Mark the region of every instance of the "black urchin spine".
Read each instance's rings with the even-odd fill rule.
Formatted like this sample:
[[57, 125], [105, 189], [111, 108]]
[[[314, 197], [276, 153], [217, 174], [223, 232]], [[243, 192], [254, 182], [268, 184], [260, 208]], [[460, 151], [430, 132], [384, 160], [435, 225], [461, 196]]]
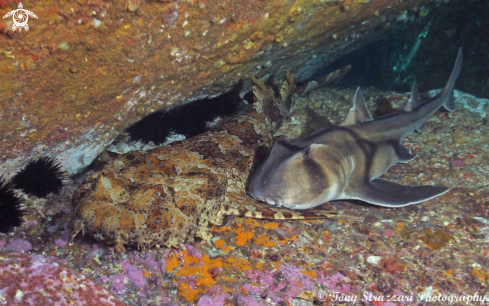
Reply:
[[160, 110], [147, 116], [126, 129], [132, 141], [140, 141], [145, 144], [152, 142], [158, 145], [164, 143], [168, 137], [177, 134], [183, 135], [188, 138], [201, 134], [207, 131], [207, 124], [219, 117], [232, 117], [238, 113], [242, 100], [240, 93], [243, 87], [243, 82], [239, 81], [230, 91], [213, 98], [205, 98], [174, 107], [168, 110]]
[[25, 213], [21, 205], [20, 199], [13, 189], [12, 184], [4, 180], [2, 176], [0, 176], [0, 233], [8, 233], [12, 231], [14, 227], [20, 226], [23, 222], [23, 217]]
[[59, 163], [56, 159], [49, 157], [44, 157], [37, 160], [30, 161], [28, 165], [17, 173], [12, 180], [13, 187], [20, 189], [29, 194], [42, 198], [46, 197], [50, 193], [59, 193], [63, 187], [64, 173]]

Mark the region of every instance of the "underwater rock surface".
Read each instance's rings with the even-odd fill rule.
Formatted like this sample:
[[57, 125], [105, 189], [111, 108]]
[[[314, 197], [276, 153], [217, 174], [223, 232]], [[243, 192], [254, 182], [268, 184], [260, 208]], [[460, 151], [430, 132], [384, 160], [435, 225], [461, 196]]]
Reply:
[[[27, 223], [9, 235], [0, 234], [0, 250], [52, 255], [57, 256], [86, 275], [90, 275], [101, 285], [129, 305], [319, 305], [329, 297], [329, 305], [340, 304], [334, 297], [352, 298], [398, 296], [413, 300], [365, 302], [366, 305], [434, 305], [449, 304], [428, 300], [440, 295], [462, 297], [476, 294], [483, 295], [489, 278], [489, 188], [486, 181], [488, 173], [489, 145], [487, 120], [481, 115], [489, 109], [487, 102], [457, 91], [457, 109], [454, 113], [438, 112], [427, 122], [423, 132], [410, 134], [404, 144], [417, 156], [411, 163], [394, 165], [384, 176], [387, 180], [406, 185], [438, 184], [453, 188], [447, 194], [419, 204], [397, 209], [390, 209], [353, 202], [334, 201], [326, 204], [324, 209], [334, 209], [342, 212], [338, 219], [310, 221], [271, 221], [228, 217], [222, 226], [211, 227], [211, 242], [196, 241], [185, 244], [186, 251], [163, 249], [137, 250], [131, 247], [123, 257], [114, 256], [114, 247], [96, 241], [88, 235], [77, 238], [72, 246], [67, 244], [71, 227], [71, 194], [83, 178], [69, 179], [61, 195], [51, 195], [47, 201], [37, 202], [37, 209], [28, 208]], [[306, 134], [319, 127], [337, 124], [343, 120], [350, 108], [356, 88], [342, 89], [328, 87], [314, 90], [296, 101], [289, 122], [280, 130], [284, 136], [294, 137]], [[362, 88], [369, 108], [374, 117], [401, 109], [409, 97], [408, 93], [383, 92], [373, 88]]]
[[[284, 75], [287, 68], [291, 68], [300, 80], [311, 76], [319, 66], [330, 63], [343, 54], [380, 37], [409, 20], [415, 20], [424, 14], [426, 5], [440, 4], [440, 1], [411, 0], [407, 1], [380, 0], [272, 1], [91, 1], [89, 5], [67, 1], [53, 2], [47, 0], [24, 4], [25, 8], [39, 17], [29, 19], [29, 31], [12, 31], [12, 18], [0, 19], [0, 119], [3, 140], [0, 144], [0, 171], [9, 177], [33, 157], [49, 156], [58, 158], [63, 168], [71, 175], [88, 165], [123, 129], [153, 111], [195, 99], [216, 95], [228, 90], [241, 79], [248, 81], [252, 73], [259, 76]], [[8, 0], [0, 3], [0, 16], [17, 9], [18, 2]]]
[[0, 304], [25, 306], [46, 305], [56, 305], [60, 306], [73, 305], [108, 305], [121, 306], [125, 304], [117, 299], [112, 293], [81, 273], [69, 267], [62, 263], [54, 256], [31, 255], [14, 252], [0, 252]]

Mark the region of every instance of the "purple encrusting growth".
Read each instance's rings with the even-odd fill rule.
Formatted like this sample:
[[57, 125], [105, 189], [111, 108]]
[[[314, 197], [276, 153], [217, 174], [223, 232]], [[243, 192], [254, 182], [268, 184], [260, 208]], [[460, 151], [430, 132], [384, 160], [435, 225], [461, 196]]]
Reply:
[[203, 295], [199, 300], [197, 306], [210, 306], [219, 305], [214, 298], [210, 297], [211, 296]]
[[125, 305], [108, 291], [83, 275], [60, 262], [54, 256], [31, 255], [14, 252], [8, 252], [6, 253], [0, 253], [0, 302], [11, 306], [48, 305], [59, 306], [72, 305], [75, 300], [77, 305], [121, 305]]
[[125, 288], [125, 284], [124, 284], [126, 276], [124, 274], [118, 273], [110, 276], [109, 277], [109, 278], [112, 283], [111, 291], [115, 292], [119, 292], [124, 290]]
[[49, 227], [45, 230], [48, 232], [52, 234], [53, 233], [57, 231], [59, 227], [59, 225], [54, 225]]
[[[346, 283], [346, 278], [342, 273], [337, 273], [331, 276], [324, 271], [316, 271], [317, 277], [313, 278], [305, 274], [303, 268], [290, 264], [280, 265], [279, 270], [249, 271], [245, 271], [246, 276], [253, 282], [242, 286], [245, 291], [256, 297], [263, 296], [276, 303], [285, 300], [290, 300], [295, 298], [305, 291], [318, 292], [318, 285], [325, 286], [332, 291], [343, 293], [351, 293], [351, 285]], [[245, 305], [253, 305], [254, 298], [250, 296], [240, 298]], [[257, 297], [256, 301], [260, 300]]]
[[62, 232], [61, 237], [59, 239], [55, 239], [54, 242], [55, 245], [59, 247], [65, 248], [68, 244], [69, 240], [69, 233], [67, 231], [63, 231], [65, 232]]
[[[143, 289], [148, 285], [147, 275], [145, 275], [145, 271], [158, 274], [165, 270], [164, 269], [164, 262], [161, 263], [155, 260], [155, 255], [150, 252], [145, 252], [144, 257], [140, 257], [134, 253], [130, 253], [127, 258], [120, 260], [119, 263], [121, 268], [119, 273], [99, 276], [96, 281], [102, 284], [107, 284], [106, 288], [110, 288], [111, 291], [116, 294], [125, 294], [127, 291], [135, 288], [139, 290]], [[87, 253], [86, 260], [90, 261], [95, 257], [103, 256], [104, 250], [97, 245], [93, 245], [90, 251]], [[163, 265], [163, 269], [161, 269], [159, 265]], [[110, 260], [119, 261], [116, 259], [112, 259]], [[161, 280], [156, 282], [160, 284]]]
[[240, 303], [240, 305], [253, 306], [260, 306], [264, 304], [258, 302], [254, 297], [250, 296], [239, 296], [238, 299], [238, 303]]
[[144, 276], [143, 272], [141, 268], [135, 265], [130, 264], [126, 262], [122, 263], [122, 267], [131, 283], [135, 286], [139, 288], [143, 288], [146, 284], [146, 280]]
[[54, 243], [56, 246], [65, 248], [68, 244], [68, 239], [56, 239], [55, 238]]
[[221, 292], [223, 291], [221, 287], [217, 285], [216, 285], [210, 289], [206, 294], [200, 298], [197, 304], [197, 306], [221, 306], [225, 304], [226, 299], [230, 297], [230, 294], [224, 293]]
[[29, 251], [33, 249], [32, 244], [28, 241], [24, 239], [20, 238], [11, 238], [13, 239], [9, 239], [8, 243], [5, 246], [4, 252], [5, 251], [9, 251], [22, 252], [24, 253]]
[[286, 279], [290, 282], [294, 282], [295, 286], [290, 289], [292, 290], [296, 289], [296, 292], [291, 292], [291, 294], [299, 295], [302, 291], [306, 290], [308, 291], [312, 291], [317, 289], [317, 281], [313, 280], [308, 276], [302, 273], [303, 269], [295, 266], [291, 264], [281, 265], [280, 267], [283, 274]]
[[[137, 256], [133, 253], [129, 254], [128, 258], [138, 262], [142, 264], [146, 267], [151, 271], [157, 270], [161, 269], [158, 263], [155, 259], [153, 254], [150, 252], [146, 252], [144, 258]], [[164, 272], [164, 269], [160, 271]]]
[[346, 277], [346, 276], [338, 272], [330, 277], [325, 283], [328, 288], [329, 289], [333, 291], [343, 293], [347, 293], [351, 292], [351, 288], [350, 284], [343, 283]]
[[[144, 288], [147, 284], [147, 280], [143, 272], [146, 269], [137, 265], [130, 263], [135, 261], [141, 263], [145, 267], [152, 271], [159, 270], [159, 265], [154, 259], [153, 254], [147, 252], [145, 258], [141, 258], [132, 254], [127, 258], [122, 261], [122, 267], [123, 273], [117, 273], [112, 275], [108, 278], [112, 284], [111, 290], [114, 292], [120, 292], [126, 289], [126, 277], [129, 282], [128, 283], [139, 289]], [[107, 280], [107, 278], [99, 278], [98, 281], [105, 283]]]

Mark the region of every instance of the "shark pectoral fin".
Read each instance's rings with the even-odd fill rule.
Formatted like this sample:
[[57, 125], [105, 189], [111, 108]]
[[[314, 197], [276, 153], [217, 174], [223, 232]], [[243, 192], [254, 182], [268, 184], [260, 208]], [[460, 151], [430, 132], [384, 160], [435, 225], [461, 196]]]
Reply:
[[422, 132], [423, 128], [424, 129], [426, 122], [425, 122], [421, 124], [416, 128], [417, 133], [418, 132]]
[[398, 148], [398, 152], [397, 153], [399, 157], [399, 161], [397, 162], [405, 163], [409, 162], [415, 158], [415, 156], [411, 154], [407, 148], [405, 148], [401, 143]]
[[330, 217], [335, 217], [339, 212], [319, 209], [299, 210], [294, 210], [285, 208], [275, 207], [257, 201], [248, 196], [235, 193], [228, 193], [226, 203], [222, 205], [221, 213], [224, 215], [232, 215], [240, 217], [248, 217], [258, 219], [271, 219], [284, 220], [301, 219], [305, 220], [322, 219]]
[[353, 197], [355, 198], [375, 205], [387, 207], [401, 207], [425, 201], [436, 197], [449, 191], [449, 188], [441, 186], [406, 186], [398, 184], [381, 179], [377, 179], [365, 183], [360, 186], [355, 186]]
[[366, 106], [364, 98], [360, 88], [358, 86], [354, 99], [353, 107], [350, 110], [345, 119], [340, 125], [341, 126], [355, 125], [356, 124], [367, 121], [372, 121], [373, 119], [367, 107]]

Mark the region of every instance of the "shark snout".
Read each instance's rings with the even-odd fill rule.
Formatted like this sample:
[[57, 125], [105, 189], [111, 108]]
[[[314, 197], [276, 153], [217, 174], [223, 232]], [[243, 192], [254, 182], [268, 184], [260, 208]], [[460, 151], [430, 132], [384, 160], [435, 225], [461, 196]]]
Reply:
[[266, 203], [270, 205], [281, 207], [283, 203], [283, 199], [279, 197], [268, 191], [264, 190], [261, 189], [263, 188], [257, 188], [257, 186], [251, 185], [248, 191], [248, 195], [252, 197], [254, 199], [258, 201]]
[[263, 202], [270, 205], [279, 207], [283, 206], [283, 202], [281, 198], [271, 195], [265, 195], [267, 196], [261, 195], [258, 196], [254, 195], [249, 195], [258, 201]]
[[276, 196], [272, 195], [269, 195], [264, 198], [264, 202], [268, 203], [267, 204], [275, 206], [280, 207], [284, 204], [282, 204], [282, 199]]

